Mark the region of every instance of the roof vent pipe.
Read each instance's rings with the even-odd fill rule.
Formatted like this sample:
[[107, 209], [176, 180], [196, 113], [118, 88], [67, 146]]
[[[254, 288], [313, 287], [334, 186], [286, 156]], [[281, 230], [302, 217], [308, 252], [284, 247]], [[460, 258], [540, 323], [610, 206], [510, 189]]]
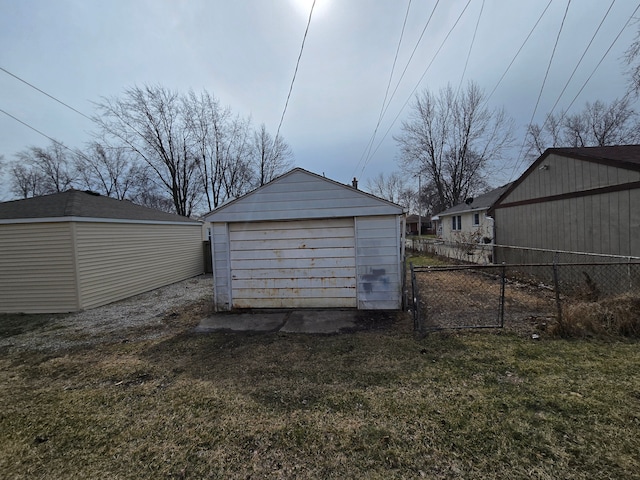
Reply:
[[356, 177], [354, 177], [352, 181], [352, 186], [354, 189], [358, 189], [358, 182]]

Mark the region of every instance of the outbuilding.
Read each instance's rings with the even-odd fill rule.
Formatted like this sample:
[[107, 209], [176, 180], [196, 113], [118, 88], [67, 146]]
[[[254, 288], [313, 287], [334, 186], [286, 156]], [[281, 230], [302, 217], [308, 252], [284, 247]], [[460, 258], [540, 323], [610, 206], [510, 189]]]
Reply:
[[96, 307], [201, 274], [204, 269], [202, 246], [202, 223], [191, 219], [84, 191], [70, 190], [65, 192], [26, 199], [0, 203], [0, 312], [45, 313], [71, 312]]
[[404, 212], [403, 207], [361, 191], [354, 186], [342, 184], [302, 169], [296, 168], [248, 194], [218, 208], [207, 215], [206, 220], [212, 224], [212, 250], [214, 281], [214, 302], [217, 310], [252, 308], [329, 308], [398, 309], [402, 307]]
[[505, 191], [490, 209], [490, 213], [495, 219], [495, 242], [503, 246], [496, 251], [496, 259], [501, 262], [522, 263], [525, 249], [533, 249], [527, 253], [526, 261], [549, 261], [549, 255], [544, 250], [601, 254], [629, 257], [640, 257], [640, 145], [569, 148], [549, 148]]

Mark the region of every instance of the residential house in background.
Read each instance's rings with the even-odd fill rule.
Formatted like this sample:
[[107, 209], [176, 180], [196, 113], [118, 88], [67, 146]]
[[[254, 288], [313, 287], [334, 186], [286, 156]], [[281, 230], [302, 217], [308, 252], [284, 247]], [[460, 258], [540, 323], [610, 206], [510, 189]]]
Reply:
[[474, 198], [469, 198], [463, 203], [454, 206], [431, 218], [436, 222], [438, 239], [443, 242], [436, 246], [437, 253], [454, 258], [482, 263], [492, 263], [492, 253], [491, 246], [494, 241], [494, 219], [488, 215], [489, 210], [502, 194], [506, 191], [510, 183]]
[[71, 190], [61, 193], [0, 203], [0, 313], [61, 313], [93, 308], [201, 274], [204, 268], [202, 241], [202, 223], [191, 219], [84, 191]]
[[[549, 148], [506, 190], [488, 211], [495, 220], [495, 240], [498, 244], [519, 247], [571, 252], [584, 252], [601, 254], [640, 257], [640, 145], [570, 148]], [[495, 254], [497, 261], [511, 263], [523, 262], [523, 250], [499, 248]], [[548, 252], [528, 252], [526, 262], [550, 262], [551, 258]]]
[[402, 305], [404, 226], [405, 213], [403, 207], [361, 191], [354, 186], [342, 184], [302, 169], [296, 168], [253, 191], [210, 212], [205, 217], [212, 226], [212, 249], [214, 284], [214, 303], [217, 311], [247, 308], [327, 308], [400, 309]]

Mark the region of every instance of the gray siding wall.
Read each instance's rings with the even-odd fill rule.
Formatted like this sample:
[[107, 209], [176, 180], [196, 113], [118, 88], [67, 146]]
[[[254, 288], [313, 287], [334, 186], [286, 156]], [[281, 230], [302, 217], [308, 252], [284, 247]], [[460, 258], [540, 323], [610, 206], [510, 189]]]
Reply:
[[76, 226], [76, 249], [81, 308], [92, 308], [186, 279], [203, 273], [202, 231], [200, 225], [167, 225], [120, 223], [78, 222]]
[[229, 239], [228, 224], [224, 223], [214, 223], [212, 226], [212, 238], [211, 243], [213, 267], [214, 291], [214, 305], [217, 310], [230, 310], [231, 306], [230, 254], [229, 253]]
[[400, 216], [386, 216], [356, 217], [356, 258], [358, 309], [400, 309], [402, 304], [402, 279], [400, 233]]
[[311, 219], [349, 217], [368, 215], [401, 214], [402, 208], [346, 186], [334, 183], [303, 172], [293, 172], [249, 194], [238, 201], [230, 203], [208, 217], [211, 222], [238, 222]]
[[31, 313], [57, 313], [74, 311], [79, 308], [77, 294], [74, 262], [72, 226], [70, 222], [52, 223], [4, 224], [0, 225], [0, 312], [12, 313], [16, 312]]
[[640, 256], [640, 188], [624, 191], [517, 206], [495, 209], [496, 242], [502, 245], [511, 245], [560, 250], [631, 256]]
[[629, 182], [640, 181], [640, 172], [605, 165], [567, 157], [550, 154], [541, 165], [548, 165], [548, 169], [537, 169], [532, 171], [509, 195], [505, 202], [514, 202], [548, 196], [581, 191]]

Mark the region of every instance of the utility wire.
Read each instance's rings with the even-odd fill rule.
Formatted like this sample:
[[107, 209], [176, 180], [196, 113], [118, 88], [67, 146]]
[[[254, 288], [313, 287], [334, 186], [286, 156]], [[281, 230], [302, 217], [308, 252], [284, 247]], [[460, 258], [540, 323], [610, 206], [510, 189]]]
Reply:
[[[534, 109], [527, 127], [527, 131], [532, 124], [543, 92], [554, 57], [559, 40], [567, 15], [571, 0], [568, 0], [559, 30], [558, 31], [554, 45], [545, 74]], [[522, 163], [524, 156], [522, 155], [526, 140], [526, 133], [518, 155], [516, 163], [512, 171], [509, 181], [512, 180], [515, 173]]]
[[[437, 0], [425, 25], [402, 72], [390, 97], [382, 113], [381, 120], [385, 116], [390, 104], [398, 89], [418, 48], [435, 12], [440, 0]], [[368, 153], [366, 157], [364, 155], [368, 148], [370, 153], [370, 146], [374, 143], [376, 133], [374, 133], [369, 141], [368, 145], [362, 155], [354, 171], [354, 176], [363, 160], [363, 158], [369, 158]], [[376, 129], [380, 126], [378, 125]]]
[[475, 41], [479, 25], [482, 15], [485, 3], [485, 0], [483, 0], [480, 11], [475, 27], [472, 39], [466, 59], [463, 71], [458, 88], [456, 92], [456, 98], [460, 91], [465, 76], [469, 61]]
[[567, 112], [568, 111], [582, 92], [595, 73], [611, 50], [629, 24], [634, 18], [637, 12], [640, 8], [640, 4], [638, 4], [635, 9], [630, 16], [625, 24], [621, 29], [599, 61], [589, 76], [585, 81], [567, 108]]
[[409, 96], [400, 109], [400, 110], [377, 145], [374, 151], [369, 155], [362, 168], [361, 173], [363, 173], [368, 163], [378, 150], [395, 123], [398, 119], [404, 109], [407, 105], [418, 88], [446, 42], [464, 14], [472, 0], [469, 0], [451, 28], [443, 40], [415, 86]]
[[32, 130], [42, 136], [48, 139], [55, 144], [60, 146], [74, 154], [78, 155], [88, 161], [91, 161], [86, 155], [79, 150], [75, 151], [61, 142], [46, 134], [27, 123], [23, 121], [11, 114], [0, 108], [0, 112], [6, 115], [21, 124]]
[[493, 95], [505, 77], [517, 58], [535, 30], [550, 6], [553, 0], [549, 0], [545, 8], [538, 18], [534, 25], [519, 48], [504, 72], [490, 93], [486, 98], [485, 103], [487, 103]]
[[604, 22], [608, 16], [611, 10], [614, 5], [616, 0], [612, 0], [612, 1], [608, 9], [599, 24], [591, 39], [586, 47], [568, 79], [558, 97], [551, 110], [547, 115], [543, 124], [540, 130], [543, 130], [549, 119], [569, 85], [586, 54], [593, 42]]
[[305, 43], [309, 29], [316, 0], [313, 0], [310, 11], [306, 28], [304, 34], [302, 42], [300, 51], [298, 56], [294, 73], [284, 107], [280, 121], [275, 138], [277, 141], [285, 115], [296, 77], [304, 48]]
[[71, 106], [37, 87], [2, 67], [0, 67], [0, 70], [23, 83], [34, 89], [44, 95], [55, 101], [85, 118], [93, 122], [95, 120], [88, 116]]
[[389, 78], [381, 108], [377, 122], [370, 140], [364, 150], [354, 172], [357, 170], [364, 158], [370, 154], [373, 143], [383, 116], [395, 68], [402, 42], [409, 13], [411, 4], [411, 0], [409, 0], [407, 7], [401, 32], [394, 58]]

